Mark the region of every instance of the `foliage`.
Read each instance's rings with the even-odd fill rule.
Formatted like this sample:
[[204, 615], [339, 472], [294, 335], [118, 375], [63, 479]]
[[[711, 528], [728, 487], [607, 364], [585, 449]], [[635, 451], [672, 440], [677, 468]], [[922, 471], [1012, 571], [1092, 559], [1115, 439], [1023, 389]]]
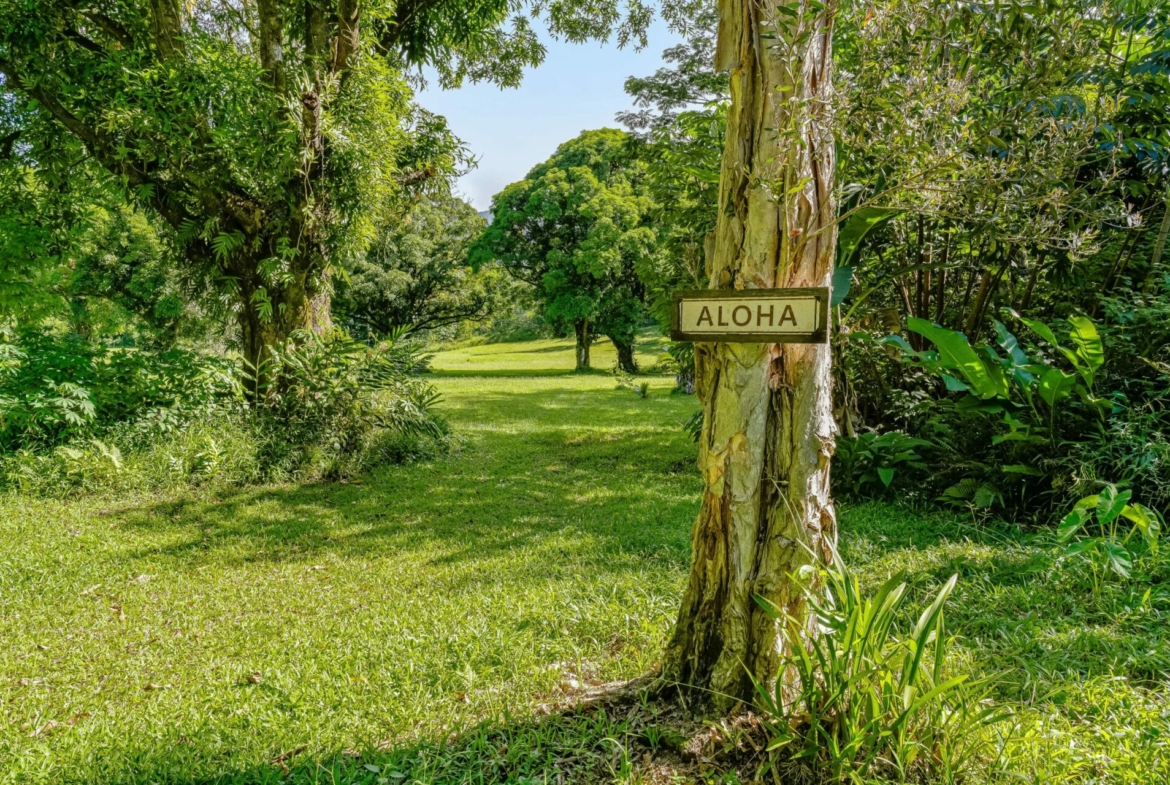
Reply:
[[10, 334], [0, 345], [0, 451], [53, 448], [73, 440], [98, 437], [119, 425], [148, 419], [159, 432], [178, 429], [226, 402], [238, 399], [239, 381], [229, 363], [175, 348], [158, 352], [93, 345], [79, 337], [29, 330]]
[[944, 623], [943, 607], [959, 578], [955, 574], [943, 585], [906, 636], [895, 633], [897, 616], [908, 595], [903, 573], [892, 576], [870, 597], [863, 596], [859, 580], [837, 555], [825, 576], [827, 589], [824, 599], [809, 586], [805, 596], [821, 633], [805, 645], [804, 624], [769, 603], [760, 603], [785, 629], [788, 654], [781, 672], [795, 675], [794, 696], [785, 695], [785, 678], [779, 680], [774, 693], [759, 685], [762, 706], [770, 717], [772, 738], [768, 748], [793, 761], [805, 762], [825, 782], [869, 782], [877, 778], [896, 781], [919, 780], [954, 782], [970, 777], [985, 752], [984, 730], [1009, 716], [1003, 707], [983, 704], [988, 685], [972, 681], [970, 675], [948, 675], [950, 643]]
[[623, 371], [634, 372], [633, 341], [643, 313], [642, 286], [636, 272], [644, 260], [656, 252], [656, 236], [648, 221], [652, 203], [644, 190], [645, 168], [632, 137], [613, 129], [586, 132], [559, 147], [553, 157], [533, 169], [522, 182], [511, 184], [492, 199], [494, 219], [473, 250], [473, 259], [480, 267], [496, 260], [516, 278], [532, 285], [542, 303], [545, 318], [552, 324], [574, 327], [578, 340], [578, 369], [589, 368], [588, 348], [596, 333], [608, 336], [619, 349]]
[[357, 260], [337, 283], [333, 304], [336, 317], [357, 337], [385, 335], [404, 328], [413, 331], [433, 330], [466, 321], [481, 322], [502, 304], [502, 271], [490, 267], [476, 272], [470, 268], [468, 254], [471, 243], [480, 235], [486, 223], [469, 203], [448, 194], [420, 198], [404, 221], [382, 226], [363, 259]]
[[[1089, 562], [1095, 577], [1106, 569], [1123, 578], [1128, 578], [1142, 546], [1152, 557], [1157, 555], [1163, 519], [1159, 513], [1138, 503], [1129, 504], [1133, 492], [1127, 489], [1119, 491], [1116, 485], [1107, 484], [1100, 493], [1082, 498], [1062, 521], [1057, 530], [1057, 538], [1062, 547], [1061, 559], [1077, 559]], [[1119, 531], [1123, 518], [1129, 525], [1129, 532]], [[1096, 532], [1089, 531], [1089, 523], [1095, 519]]]
[[439, 438], [446, 434], [445, 423], [432, 411], [440, 398], [431, 386], [417, 377], [426, 368], [427, 356], [399, 340], [405, 332], [401, 330], [372, 348], [338, 333], [323, 338], [310, 331], [295, 332], [287, 343], [273, 351], [258, 375], [264, 380], [256, 407], [260, 430], [266, 435], [260, 459], [263, 473], [274, 476], [322, 475], [326, 477], [349, 477], [364, 469], [372, 451], [378, 450], [377, 438], [387, 435]]
[[[1164, 55], [1170, 24], [1165, 4], [1126, 0], [1091, 6], [1078, 2], [981, 6], [913, 0], [883, 0], [843, 6], [835, 45], [839, 79], [836, 127], [842, 187], [841, 242], [833, 286], [839, 332], [837, 413], [844, 433], [898, 431], [936, 442], [940, 449], [923, 474], [924, 487], [944, 488], [943, 501], [1041, 521], [1102, 482], [1128, 482], [1150, 504], [1164, 504], [1165, 492], [1159, 474], [1166, 434], [1164, 354], [1166, 288], [1160, 259], [1165, 246], [1167, 154], [1166, 98], [1170, 75]], [[943, 364], [888, 365], [888, 343], [898, 343], [897, 359], [929, 352]], [[1017, 359], [1019, 324], [1038, 336], [1040, 344]], [[895, 335], [875, 345], [866, 336]], [[1109, 347], [1109, 368], [1102, 367], [1104, 346]]]
[[[934, 348], [915, 351], [901, 335], [884, 338], [878, 343], [895, 348], [904, 362], [917, 366], [939, 379], [951, 397], [925, 407], [930, 414], [915, 424], [927, 436], [942, 443], [946, 453], [954, 457], [946, 470], [934, 469], [936, 474], [949, 480], [940, 500], [983, 510], [997, 505], [1015, 513], [1044, 511], [1046, 504], [1059, 503], [1061, 487], [1069, 482], [1066, 467], [1046, 456], [1065, 446], [1105, 432], [1108, 415], [1119, 407], [1097, 394], [1106, 366], [1104, 347], [1094, 321], [1077, 315], [1067, 320], [1067, 340], [1061, 340], [1048, 324], [1014, 315], [1046, 344], [1028, 354], [1012, 332], [1000, 321], [994, 321], [997, 344], [971, 344], [965, 335], [916, 318], [908, 320], [909, 329], [929, 341]], [[1073, 370], [1070, 374], [1047, 356], [1058, 356]]]
[[904, 474], [914, 477], [921, 475], [928, 467], [919, 451], [933, 445], [929, 441], [908, 436], [896, 431], [880, 433], [872, 431], [861, 433], [854, 437], [842, 436], [838, 438], [834, 457], [835, 469], [834, 477], [836, 490], [854, 498], [880, 495], [892, 487], [896, 478]]
[[277, 479], [354, 476], [372, 465], [415, 457], [445, 439], [445, 426], [432, 410], [437, 399], [431, 387], [417, 377], [427, 358], [394, 337], [371, 348], [339, 334], [324, 338], [303, 332], [268, 358], [261, 398], [246, 407], [242, 393], [246, 379], [234, 363], [181, 350], [119, 349], [93, 345], [80, 338], [26, 330], [0, 346], [0, 453], [6, 485], [32, 493], [56, 494], [216, 482], [231, 485]]

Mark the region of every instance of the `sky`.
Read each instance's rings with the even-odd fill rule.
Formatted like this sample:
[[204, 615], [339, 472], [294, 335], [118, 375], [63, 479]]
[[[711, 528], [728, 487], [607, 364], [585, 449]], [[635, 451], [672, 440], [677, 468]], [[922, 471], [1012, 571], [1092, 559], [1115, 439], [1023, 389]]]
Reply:
[[418, 94], [417, 101], [424, 107], [447, 118], [451, 130], [466, 143], [479, 161], [478, 167], [460, 179], [457, 191], [481, 212], [490, 208], [492, 196], [514, 181], [521, 180], [532, 167], [550, 157], [558, 145], [578, 135], [581, 131], [605, 127], [619, 127], [614, 114], [634, 106], [622, 87], [627, 77], [649, 75], [662, 65], [661, 52], [681, 40], [658, 21], [649, 31], [648, 46], [638, 53], [631, 48], [621, 50], [614, 44], [591, 43], [578, 45], [546, 40], [547, 54], [544, 64], [528, 72], [520, 88], [503, 90], [490, 84], [469, 85], [454, 91], [439, 90], [432, 79], [429, 87]]

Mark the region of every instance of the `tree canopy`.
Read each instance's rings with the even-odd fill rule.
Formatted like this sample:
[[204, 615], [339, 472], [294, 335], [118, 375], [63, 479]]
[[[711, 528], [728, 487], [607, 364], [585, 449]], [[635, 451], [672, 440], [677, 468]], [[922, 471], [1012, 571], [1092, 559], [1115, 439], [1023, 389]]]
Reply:
[[334, 304], [337, 317], [355, 335], [387, 335], [399, 329], [428, 330], [485, 318], [498, 299], [500, 270], [494, 266], [473, 272], [469, 260], [470, 245], [483, 231], [487, 223], [469, 203], [445, 193], [420, 198], [406, 218], [380, 227], [364, 257], [352, 263], [343, 279], [338, 281]]
[[574, 328], [577, 338], [577, 368], [589, 368], [589, 346], [595, 334], [607, 335], [618, 349], [621, 367], [634, 371], [633, 342], [642, 311], [642, 287], [637, 270], [656, 254], [656, 232], [647, 224], [652, 205], [645, 186], [646, 164], [639, 158], [636, 140], [615, 128], [586, 132], [559, 147], [549, 160], [532, 169], [524, 180], [510, 185], [493, 199], [493, 221], [472, 252], [478, 264], [497, 261], [518, 278], [537, 288], [548, 321]]

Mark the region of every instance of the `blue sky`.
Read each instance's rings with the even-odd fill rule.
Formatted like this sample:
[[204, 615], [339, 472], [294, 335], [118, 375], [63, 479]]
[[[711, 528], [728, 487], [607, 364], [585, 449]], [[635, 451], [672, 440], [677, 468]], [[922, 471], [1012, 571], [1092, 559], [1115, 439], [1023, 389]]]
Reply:
[[470, 85], [454, 91], [440, 91], [433, 83], [416, 97], [422, 106], [447, 118], [452, 131], [466, 142], [479, 160], [479, 167], [460, 179], [458, 191], [481, 211], [490, 208], [491, 197], [509, 183], [522, 179], [534, 165], [548, 158], [559, 144], [588, 129], [619, 126], [614, 117], [616, 112], [633, 107], [622, 87], [627, 77], [649, 75], [662, 65], [661, 51], [680, 40], [658, 21], [649, 32], [649, 45], [639, 53], [631, 48], [621, 50], [614, 44], [593, 43], [577, 45], [546, 40], [547, 54], [544, 64], [528, 72], [519, 89], [503, 90], [488, 84]]

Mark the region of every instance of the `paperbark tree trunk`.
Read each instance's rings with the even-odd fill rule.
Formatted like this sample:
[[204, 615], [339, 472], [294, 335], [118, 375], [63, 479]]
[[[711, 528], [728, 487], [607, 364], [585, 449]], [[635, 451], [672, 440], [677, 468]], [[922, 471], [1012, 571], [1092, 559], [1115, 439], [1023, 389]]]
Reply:
[[[701, 509], [693, 530], [691, 571], [676, 627], [664, 657], [663, 676], [699, 704], [724, 711], [755, 699], [754, 679], [767, 686], [775, 685], [787, 650], [782, 628], [757, 603], [757, 595], [799, 620], [800, 635], [815, 635], [815, 625], [807, 618], [803, 589], [793, 577], [804, 565], [830, 559], [836, 540], [836, 522], [829, 489], [829, 470], [835, 435], [830, 385], [831, 354], [829, 345], [697, 344], [697, 387], [705, 415], [698, 462], [706, 482]], [[804, 0], [793, 17], [778, 12], [779, 0], [721, 0], [716, 66], [730, 70], [732, 99], [720, 183], [720, 209], [709, 273], [711, 289], [750, 289], [829, 285], [836, 242], [834, 191], [834, 149], [830, 131], [832, 31], [836, 2], [813, 6]]]

